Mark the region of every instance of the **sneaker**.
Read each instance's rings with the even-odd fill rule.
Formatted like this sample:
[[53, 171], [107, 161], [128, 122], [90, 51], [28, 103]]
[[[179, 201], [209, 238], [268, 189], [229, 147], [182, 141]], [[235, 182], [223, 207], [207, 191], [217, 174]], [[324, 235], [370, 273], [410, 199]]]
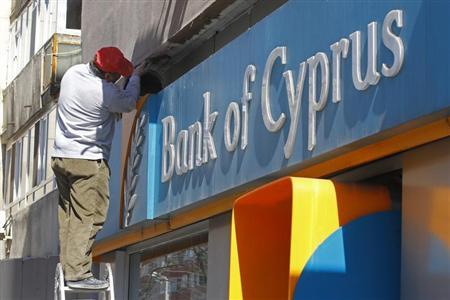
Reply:
[[107, 289], [109, 286], [109, 282], [104, 280], [100, 280], [93, 277], [90, 277], [85, 279], [76, 281], [67, 281], [67, 286], [73, 289], [79, 289], [94, 290]]

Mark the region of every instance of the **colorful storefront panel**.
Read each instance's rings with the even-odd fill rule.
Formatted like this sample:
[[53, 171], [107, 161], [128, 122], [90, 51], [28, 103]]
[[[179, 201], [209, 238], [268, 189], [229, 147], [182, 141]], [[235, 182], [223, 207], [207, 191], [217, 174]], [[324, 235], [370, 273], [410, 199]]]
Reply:
[[[391, 199], [385, 187], [335, 183], [330, 180], [287, 177], [261, 187], [241, 197], [236, 201], [233, 212], [230, 260], [230, 276], [229, 299], [293, 299], [295, 291], [295, 299], [313, 299], [307, 295], [318, 295], [314, 291], [321, 288], [324, 293], [331, 291], [334, 283], [329, 279], [329, 286], [324, 285], [327, 271], [337, 276], [346, 275], [340, 282], [347, 295], [348, 289], [357, 288], [370, 293], [375, 291], [387, 295], [397, 295], [399, 290], [399, 275], [400, 245], [400, 217], [397, 211], [395, 217], [377, 217], [359, 223], [355, 221], [378, 213], [391, 211]], [[384, 278], [397, 278], [386, 287], [386, 281], [381, 279], [377, 281], [361, 280], [359, 287], [353, 283], [359, 276], [358, 272], [349, 273], [350, 267], [358, 258], [352, 255], [363, 255], [368, 260], [377, 260], [375, 264], [369, 263], [360, 266], [363, 272], [370, 272], [372, 276], [383, 276], [382, 271], [392, 268], [393, 275]], [[358, 243], [357, 239], [362, 233], [369, 236], [360, 242], [371, 242], [364, 245]], [[322, 273], [324, 282], [311, 275], [314, 270]], [[375, 243], [381, 253], [377, 256], [375, 251], [364, 247], [372, 247]], [[384, 234], [386, 238], [378, 238], [381, 230], [385, 230]], [[324, 256], [323, 252], [327, 253], [334, 252], [332, 256]], [[353, 253], [355, 249], [361, 251], [366, 248], [363, 253]], [[391, 228], [385, 228], [390, 224], [397, 224]], [[394, 240], [393, 246], [386, 245]], [[308, 289], [305, 285], [312, 284]]]

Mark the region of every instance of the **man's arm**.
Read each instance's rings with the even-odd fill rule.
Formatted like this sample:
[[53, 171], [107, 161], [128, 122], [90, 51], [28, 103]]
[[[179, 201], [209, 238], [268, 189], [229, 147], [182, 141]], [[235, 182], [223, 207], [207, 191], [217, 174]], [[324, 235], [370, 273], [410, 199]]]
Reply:
[[136, 101], [138, 100], [140, 91], [140, 77], [137, 75], [132, 75], [125, 89], [120, 88], [111, 83], [108, 83], [105, 88], [109, 91], [103, 95], [106, 97], [105, 102], [107, 105], [107, 109], [112, 112], [119, 112], [117, 113], [125, 112], [129, 112], [135, 109], [136, 105]]

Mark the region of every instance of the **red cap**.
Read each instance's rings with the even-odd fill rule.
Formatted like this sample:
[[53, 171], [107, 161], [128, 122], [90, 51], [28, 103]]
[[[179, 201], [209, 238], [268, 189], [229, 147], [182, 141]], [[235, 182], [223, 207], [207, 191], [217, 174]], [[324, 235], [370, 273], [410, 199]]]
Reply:
[[94, 61], [97, 67], [102, 71], [108, 73], [118, 73], [123, 76], [127, 77], [131, 75], [133, 71], [133, 66], [131, 62], [125, 58], [122, 52], [118, 48], [114, 47], [105, 47], [100, 49], [96, 52]]

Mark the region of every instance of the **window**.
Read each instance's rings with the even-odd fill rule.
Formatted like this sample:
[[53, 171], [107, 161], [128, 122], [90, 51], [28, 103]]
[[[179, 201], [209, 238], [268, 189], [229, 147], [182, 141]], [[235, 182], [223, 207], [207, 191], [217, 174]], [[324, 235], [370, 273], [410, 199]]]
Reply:
[[29, 139], [28, 130], [25, 135], [21, 138], [22, 150], [21, 157], [22, 157], [21, 161], [20, 180], [20, 197], [23, 197], [27, 192], [29, 188], [27, 185], [28, 185], [28, 173], [29, 175], [28, 169], [29, 147]]
[[80, 0], [67, 0], [66, 22], [66, 28], [69, 29], [76, 29], [81, 30], [81, 19], [82, 5], [82, 1]]
[[31, 175], [32, 177], [32, 155], [31, 155], [33, 147], [32, 136], [32, 132], [34, 132], [30, 129], [29, 129], [24, 139], [26, 140], [26, 149], [24, 157], [25, 161], [25, 173], [24, 171], [25, 177], [25, 193], [28, 193], [31, 188], [31, 184], [32, 180]]
[[18, 139], [4, 148], [5, 154], [3, 174], [3, 195], [6, 205], [12, 202], [26, 198], [33, 192], [32, 198], [36, 200], [55, 188], [55, 184], [50, 186], [53, 175], [50, 165], [51, 163], [50, 157], [55, 137], [56, 115], [56, 109], [52, 109], [49, 113], [30, 128]]
[[39, 138], [40, 126], [40, 122], [39, 122], [35, 124], [34, 128], [30, 129], [34, 132], [33, 139], [33, 148], [32, 152], [33, 160], [33, 164], [32, 185], [33, 187], [37, 185], [38, 183], [38, 178], [37, 173], [38, 173], [39, 153]]
[[46, 141], [46, 147], [45, 160], [44, 164], [46, 164], [44, 178], [48, 180], [48, 179], [52, 178], [53, 174], [51, 170], [51, 157], [53, 149], [56, 131], [56, 117], [57, 111], [58, 110], [54, 109], [48, 114], [47, 123], [47, 127], [45, 143]]
[[208, 233], [207, 228], [208, 222], [201, 222], [163, 235], [128, 248], [128, 253], [133, 253], [130, 255], [129, 292], [129, 300], [158, 299], [164, 300], [169, 299], [198, 300], [207, 298], [207, 292], [208, 252]]
[[146, 254], [142, 254], [139, 266], [139, 284], [138, 299], [193, 299], [206, 299], [207, 265], [207, 253], [208, 248], [207, 243], [202, 243], [183, 249], [155, 257], [151, 257], [151, 253]]
[[48, 122], [48, 118], [46, 115], [46, 117], [39, 121], [39, 132], [38, 137], [39, 141], [38, 152], [38, 159], [37, 170], [36, 177], [37, 175], [36, 185], [38, 185], [45, 180], [46, 175], [47, 159], [47, 140]]
[[6, 151], [5, 159], [5, 163], [3, 171], [4, 175], [3, 180], [3, 184], [4, 198], [5, 204], [12, 202], [12, 189], [11, 191], [13, 184], [13, 168], [14, 154], [14, 150], [15, 149], [11, 148]]
[[18, 199], [21, 195], [20, 191], [21, 181], [22, 160], [22, 139], [19, 139], [16, 143], [14, 149], [15, 154], [14, 165], [14, 187], [13, 191], [14, 193], [13, 195], [14, 199]]

